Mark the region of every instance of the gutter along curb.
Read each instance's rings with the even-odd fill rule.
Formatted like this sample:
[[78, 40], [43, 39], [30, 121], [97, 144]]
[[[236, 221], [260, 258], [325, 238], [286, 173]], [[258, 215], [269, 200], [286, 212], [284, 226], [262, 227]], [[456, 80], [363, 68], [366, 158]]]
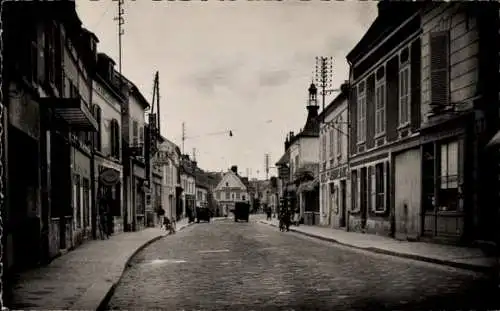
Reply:
[[[375, 247], [364, 247], [358, 246], [344, 242], [340, 242], [332, 237], [327, 237], [298, 230], [294, 228], [290, 228], [290, 231], [321, 240], [338, 244], [356, 249], [367, 251], [374, 253], [382, 254], [397, 257], [411, 259], [419, 261], [442, 265], [484, 273], [491, 273], [496, 268], [471, 263], [459, 262], [456, 261], [443, 259], [414, 254], [410, 254], [396, 251], [383, 249]], [[275, 227], [279, 227], [275, 224], [259, 220], [260, 223], [269, 225]]]
[[[130, 263], [135, 256], [146, 247], [159, 240], [170, 235], [167, 233], [154, 237], [147, 241], [146, 241], [130, 254], [125, 261], [121, 272], [120, 273], [119, 277], [112, 280], [108, 279], [104, 280], [98, 280], [84, 295], [87, 299], [83, 298], [76, 302], [70, 309], [87, 310], [106, 310], [107, 305], [113, 295], [116, 288], [128, 267], [130, 267]], [[177, 231], [178, 232], [194, 224], [195, 223], [190, 223], [178, 228]]]

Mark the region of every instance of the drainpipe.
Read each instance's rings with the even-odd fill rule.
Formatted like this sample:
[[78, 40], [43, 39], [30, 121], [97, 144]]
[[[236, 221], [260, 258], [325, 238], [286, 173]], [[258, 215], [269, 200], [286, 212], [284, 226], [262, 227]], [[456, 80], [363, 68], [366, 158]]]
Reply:
[[351, 120], [350, 111], [352, 95], [352, 87], [351, 83], [353, 79], [352, 74], [352, 68], [353, 66], [351, 61], [347, 60], [349, 67], [349, 85], [347, 97], [347, 163], [350, 182], [349, 183], [350, 187], [349, 191], [350, 195], [350, 201], [349, 208], [346, 209], [346, 213], [345, 217], [346, 221], [346, 232], [350, 231], [349, 221], [353, 198], [352, 197], [352, 181], [350, 169], [350, 160], [351, 154], [350, 156], [351, 144]]
[[91, 153], [90, 169], [91, 191], [92, 195], [91, 222], [91, 231], [93, 240], [97, 239], [96, 221], [97, 217], [97, 199], [96, 201], [97, 196], [95, 184], [97, 180], [95, 172], [95, 152], [94, 147]]

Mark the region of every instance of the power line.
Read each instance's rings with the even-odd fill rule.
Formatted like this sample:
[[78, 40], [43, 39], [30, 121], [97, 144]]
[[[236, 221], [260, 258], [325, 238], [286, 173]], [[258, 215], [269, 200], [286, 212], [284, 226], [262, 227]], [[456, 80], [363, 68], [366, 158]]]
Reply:
[[112, 7], [113, 3], [112, 1], [110, 2], [109, 2], [107, 7], [103, 13], [101, 15], [98, 20], [91, 29], [96, 29], [104, 19], [104, 17], [108, 12], [111, 7]]

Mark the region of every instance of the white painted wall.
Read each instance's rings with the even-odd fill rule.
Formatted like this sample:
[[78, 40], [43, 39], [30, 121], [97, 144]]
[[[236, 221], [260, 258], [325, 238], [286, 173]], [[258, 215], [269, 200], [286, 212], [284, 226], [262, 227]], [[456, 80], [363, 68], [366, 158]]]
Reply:
[[[110, 124], [112, 119], [117, 119], [120, 129], [120, 135], [121, 133], [122, 124], [121, 115], [121, 107], [119, 101], [112, 95], [109, 92], [104, 84], [98, 81], [94, 81], [93, 86], [93, 104], [97, 104], [101, 109], [101, 146], [103, 154], [109, 156], [111, 152], [111, 129]], [[120, 150], [121, 148], [121, 138], [120, 140]]]

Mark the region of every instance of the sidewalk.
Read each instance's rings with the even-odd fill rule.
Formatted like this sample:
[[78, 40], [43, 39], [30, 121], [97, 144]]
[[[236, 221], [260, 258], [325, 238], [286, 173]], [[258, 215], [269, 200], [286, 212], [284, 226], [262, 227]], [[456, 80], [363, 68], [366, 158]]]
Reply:
[[[46, 266], [24, 272], [16, 276], [12, 297], [12, 305], [7, 306], [11, 309], [25, 309], [96, 310], [100, 305], [114, 289], [127, 265], [134, 255], [148, 245], [167, 235], [165, 231], [157, 228], [147, 228], [138, 232], [130, 232], [121, 233], [106, 240], [93, 240], [85, 243], [74, 250], [56, 259]], [[177, 222], [177, 232], [189, 226], [186, 218]]]
[[[408, 258], [423, 261], [476, 271], [485, 272], [491, 272], [496, 263], [496, 258], [492, 257], [486, 257], [480, 249], [428, 243], [418, 242], [399, 241], [388, 237], [369, 234], [358, 233], [323, 227], [315, 226], [300, 225], [299, 227], [291, 226], [290, 231], [300, 233], [312, 237], [359, 249], [400, 257]], [[270, 221], [265, 220], [265, 216], [258, 220], [261, 223], [278, 227], [278, 220], [274, 218]]]

